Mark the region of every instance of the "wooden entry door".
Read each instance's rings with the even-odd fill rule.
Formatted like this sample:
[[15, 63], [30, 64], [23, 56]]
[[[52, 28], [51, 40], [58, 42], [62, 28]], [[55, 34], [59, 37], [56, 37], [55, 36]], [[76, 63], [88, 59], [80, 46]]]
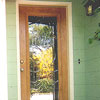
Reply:
[[[21, 76], [21, 100], [30, 100], [30, 72], [29, 49], [29, 39], [28, 18], [30, 16], [36, 16], [41, 17], [39, 16], [50, 17], [56, 17], [57, 19], [57, 34], [58, 34], [57, 38], [57, 42], [58, 46], [57, 45], [58, 65], [58, 71], [59, 69], [58, 75], [59, 85], [58, 100], [68, 100], [68, 42], [67, 25], [67, 15], [66, 17], [67, 9], [65, 8], [49, 7], [32, 7], [24, 6], [20, 6], [19, 9], [19, 21], [20, 37], [20, 60]], [[53, 99], [56, 100], [58, 99]]]

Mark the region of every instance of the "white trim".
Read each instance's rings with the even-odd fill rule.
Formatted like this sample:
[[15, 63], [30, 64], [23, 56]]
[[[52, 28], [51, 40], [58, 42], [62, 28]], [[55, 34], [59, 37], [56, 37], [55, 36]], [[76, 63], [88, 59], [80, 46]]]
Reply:
[[21, 5], [30, 5], [34, 6], [32, 5], [37, 6], [55, 6], [60, 7], [58, 6], [63, 7], [67, 7], [72, 3], [70, 2], [57, 2], [43, 1], [28, 1], [18, 0], [18, 4]]
[[68, 22], [69, 36], [69, 100], [74, 100], [74, 76], [73, 78], [74, 74], [73, 63], [73, 40], [72, 27], [72, 5], [71, 3], [68, 7]]
[[0, 37], [0, 47], [1, 45], [0, 50], [0, 100], [8, 100], [8, 88], [7, 73], [7, 46], [6, 31], [6, 7], [5, 0], [0, 0], [0, 34], [1, 32]]
[[20, 45], [19, 41], [20, 43], [19, 38], [19, 5], [17, 1], [16, 4], [16, 35], [17, 39], [16, 37], [17, 49], [17, 73], [18, 77], [17, 81], [18, 85], [18, 100], [21, 100], [21, 83], [20, 79], [21, 81], [20, 76]]
[[[19, 48], [20, 50], [19, 45], [19, 27], [18, 29], [19, 25], [19, 5], [23, 5], [34, 6], [49, 6], [56, 7], [54, 6], [59, 7], [64, 7], [68, 8], [68, 16], [67, 14], [68, 20], [68, 27], [69, 31], [68, 29], [69, 33], [69, 100], [74, 100], [74, 85], [73, 70], [73, 43], [72, 28], [72, 3], [70, 2], [54, 2], [40, 1], [29, 1], [17, 0], [16, 8], [17, 7], [16, 13], [17, 19], [16, 18], [17, 24], [16, 23], [17, 29], [17, 50], [18, 48], [17, 52], [18, 51], [17, 53], [18, 57], [17, 55], [18, 59], [18, 72], [19, 70], [18, 75], [18, 81], [21, 81], [20, 80], [20, 71], [19, 67], [20, 69], [20, 65], [19, 62], [20, 64], [20, 59], [19, 55], [20, 53]], [[20, 82], [18, 82], [18, 89], [19, 87], [18, 91], [19, 97], [18, 95], [18, 100], [21, 100], [21, 93], [20, 86], [21, 88], [20, 83]]]

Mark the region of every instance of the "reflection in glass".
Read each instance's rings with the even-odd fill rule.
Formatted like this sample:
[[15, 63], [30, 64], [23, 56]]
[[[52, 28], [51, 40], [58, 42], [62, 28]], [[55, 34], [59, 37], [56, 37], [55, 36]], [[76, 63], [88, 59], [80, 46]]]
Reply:
[[58, 70], [57, 53], [57, 33], [56, 29], [57, 23], [56, 17], [45, 17], [29, 16], [29, 43], [30, 61], [30, 89], [31, 95], [30, 100], [58, 100]]

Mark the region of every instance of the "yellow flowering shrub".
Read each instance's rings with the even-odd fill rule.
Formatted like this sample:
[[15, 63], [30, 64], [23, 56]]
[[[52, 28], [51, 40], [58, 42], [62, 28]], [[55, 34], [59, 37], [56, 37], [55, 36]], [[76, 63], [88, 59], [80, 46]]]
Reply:
[[53, 48], [51, 47], [45, 50], [42, 50], [41, 53], [40, 53], [36, 55], [33, 54], [33, 58], [36, 62], [34, 67], [37, 67], [38, 71], [39, 70], [41, 71], [37, 72], [37, 76], [41, 78], [53, 78], [54, 65], [53, 62]]

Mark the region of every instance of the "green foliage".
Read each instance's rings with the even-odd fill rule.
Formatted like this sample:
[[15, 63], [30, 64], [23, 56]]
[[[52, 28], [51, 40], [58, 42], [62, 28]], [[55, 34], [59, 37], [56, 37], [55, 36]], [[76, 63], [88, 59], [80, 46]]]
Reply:
[[94, 2], [97, 0], [90, 0]]
[[99, 13], [100, 11], [100, 7], [98, 7], [94, 12], [94, 14]]
[[[30, 52], [30, 69], [31, 73], [30, 75], [31, 81], [30, 86], [31, 84], [31, 94], [36, 93], [48, 93], [53, 92], [54, 87], [53, 74], [53, 69], [54, 71], [53, 64], [53, 54], [52, 49], [49, 48], [52, 47], [53, 49], [54, 43], [54, 37], [55, 39], [54, 32], [54, 27], [52, 26], [50, 26], [42, 24], [32, 24], [30, 25], [29, 26], [29, 32], [30, 46], [31, 48], [31, 46], [35, 48], [39, 51], [40, 50], [41, 53], [39, 55], [39, 52], [37, 54], [35, 50], [34, 50]], [[45, 50], [44, 51], [40, 48], [45, 48]]]
[[[37, 46], [42, 45], [40, 46], [45, 45], [47, 44], [48, 46], [48, 44], [53, 45], [53, 33], [54, 35], [53, 31], [53, 27], [52, 26], [44, 25], [38, 24], [40, 25], [34, 24], [30, 25], [29, 24], [30, 29], [31, 29], [29, 37], [30, 41], [30, 45], [34, 44], [35, 45], [39, 45]], [[34, 28], [33, 29], [33, 27], [34, 27]]]
[[[84, 4], [89, 0], [83, 0], [82, 3], [83, 4]], [[95, 2], [97, 0], [92, 0], [90, 1]]]
[[88, 39], [90, 45], [91, 44], [92, 44], [94, 40], [100, 40], [100, 30], [97, 30], [94, 34], [94, 36]]
[[89, 38], [89, 44], [92, 44], [93, 43], [93, 39], [91, 38]]
[[40, 93], [48, 93], [53, 92], [54, 87], [53, 80], [52, 79], [44, 78], [43, 79], [37, 80], [35, 84], [34, 84], [32, 88], [33, 88], [32, 91], [35, 91], [36, 90]]
[[84, 4], [88, 1], [87, 0], [83, 0], [82, 3], [83, 4]]
[[100, 31], [98, 34], [98, 38], [100, 39]]

